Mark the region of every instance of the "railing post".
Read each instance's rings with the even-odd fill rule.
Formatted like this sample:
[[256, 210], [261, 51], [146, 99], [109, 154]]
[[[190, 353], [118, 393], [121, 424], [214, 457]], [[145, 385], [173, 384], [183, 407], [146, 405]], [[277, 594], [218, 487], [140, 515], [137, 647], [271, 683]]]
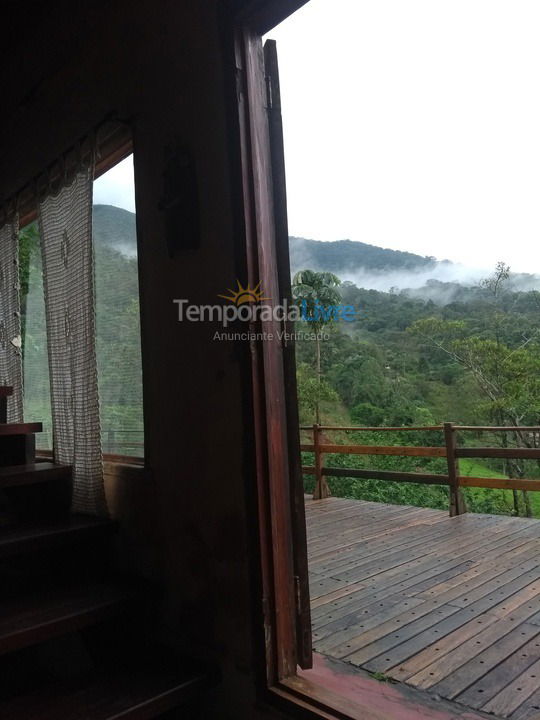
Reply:
[[319, 424], [315, 423], [313, 426], [313, 440], [315, 460], [315, 487], [313, 497], [315, 500], [327, 498], [331, 495], [329, 487], [322, 473], [323, 467], [323, 455], [320, 450], [321, 440], [321, 430]]
[[466, 508], [463, 496], [462, 491], [459, 485], [459, 463], [456, 454], [457, 441], [456, 432], [453, 423], [443, 423], [447, 456], [447, 460], [449, 484], [450, 516], [452, 517], [466, 512]]

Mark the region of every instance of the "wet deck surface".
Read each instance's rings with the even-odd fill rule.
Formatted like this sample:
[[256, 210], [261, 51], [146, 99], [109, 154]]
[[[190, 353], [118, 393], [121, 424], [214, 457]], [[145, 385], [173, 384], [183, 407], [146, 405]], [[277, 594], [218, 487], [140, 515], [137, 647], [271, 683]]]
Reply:
[[540, 520], [473, 514], [450, 518], [445, 511], [333, 498], [320, 501], [306, 500], [314, 650], [372, 672], [379, 673], [476, 710], [513, 720], [540, 717]]

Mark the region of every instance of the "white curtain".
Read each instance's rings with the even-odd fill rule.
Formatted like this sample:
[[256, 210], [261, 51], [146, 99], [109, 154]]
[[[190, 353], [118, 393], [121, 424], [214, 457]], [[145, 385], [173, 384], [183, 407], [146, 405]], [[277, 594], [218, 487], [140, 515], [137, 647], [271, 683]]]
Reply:
[[13, 394], [8, 400], [7, 406], [8, 410], [7, 418], [8, 422], [22, 422], [23, 416], [21, 341], [21, 319], [20, 312], [18, 247], [18, 217], [14, 216], [0, 228], [0, 385], [13, 386]]
[[79, 168], [73, 177], [66, 181], [58, 192], [52, 192], [41, 201], [39, 207], [39, 223], [42, 248], [44, 289], [50, 378], [55, 461], [73, 466], [73, 510], [90, 514], [103, 514], [106, 509], [103, 478], [96, 357], [94, 267], [92, 236], [92, 202], [93, 166], [86, 165]]

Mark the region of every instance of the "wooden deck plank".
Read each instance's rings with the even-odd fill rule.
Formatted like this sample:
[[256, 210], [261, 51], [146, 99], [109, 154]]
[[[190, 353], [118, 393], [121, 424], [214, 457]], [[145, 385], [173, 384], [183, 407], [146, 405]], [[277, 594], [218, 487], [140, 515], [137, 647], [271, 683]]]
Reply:
[[[463, 557], [459, 553], [455, 553], [453, 558], [442, 563], [434, 563], [430, 555], [426, 558], [422, 557], [396, 567], [366, 578], [369, 583], [363, 593], [355, 595], [354, 601], [375, 590], [379, 591], [394, 587], [396, 592], [423, 582], [426, 583], [430, 578], [437, 577], [440, 573], [457, 567], [460, 563], [465, 569], [465, 563], [472, 563], [477, 554], [476, 550], [462, 561]], [[491, 541], [491, 553], [499, 557], [501, 542]], [[523, 541], [519, 538], [514, 541], [503, 540], [505, 547], [510, 546], [514, 547]], [[356, 589], [359, 584], [355, 583], [349, 587]], [[337, 604], [337, 606], [343, 605], [347, 598]], [[489, 560], [489, 553], [484, 553], [485, 558]], [[314, 619], [317, 619], [317, 612], [314, 612]]]
[[540, 690], [537, 690], [523, 702], [516, 711], [512, 713], [511, 720], [533, 720], [533, 718], [536, 720], [540, 717]]
[[[433, 529], [429, 526], [419, 527], [417, 528], [408, 528], [404, 538], [393, 538], [377, 543], [367, 541], [363, 544], [362, 553], [369, 553], [369, 557], [372, 561], [378, 557], [386, 557], [390, 551], [393, 555], [405, 551], [409, 551], [415, 548], [420, 548], [425, 552], [425, 542], [433, 540], [439, 544], [446, 538], [453, 536], [452, 527], [443, 532], [439, 529]], [[332, 559], [321, 563], [313, 563], [312, 572], [333, 575], [359, 566], [358, 554], [359, 548], [355, 547], [352, 551], [343, 554], [335, 553]]]
[[[318, 625], [317, 629], [313, 631], [313, 636], [318, 645], [326, 637], [331, 636], [335, 637], [336, 633], [342, 631], [359, 624], [363, 629], [367, 629], [368, 620], [376, 616], [380, 619], [386, 612], [392, 612], [394, 608], [397, 608], [397, 613], [403, 612], [404, 604], [404, 599], [402, 595], [389, 595], [389, 596], [375, 600], [366, 598], [365, 602], [355, 607], [354, 611], [337, 617], [329, 615], [329, 621], [323, 625]], [[405, 605], [412, 608], [423, 603], [421, 599], [407, 598]]]
[[[362, 580], [370, 576], [366, 573], [373, 569], [373, 574], [386, 568], [393, 567], [416, 558], [426, 557], [426, 553], [439, 563], [443, 557], [457, 553], [461, 555], [470, 550], [477, 555], [480, 546], [484, 544], [490, 544], [490, 549], [496, 547], [493, 538], [502, 539], [501, 545], [509, 544], [516, 540], [522, 540], [515, 545], [523, 544], [527, 540], [521, 537], [512, 538], [499, 531], [477, 533], [464, 533], [459, 537], [454, 537], [451, 543], [445, 535], [440, 542], [432, 543], [429, 547], [429, 552], [427, 553], [425, 543], [412, 550], [406, 548], [394, 553], [385, 553], [382, 558], [371, 559], [362, 558], [349, 570], [339, 572], [341, 578], [350, 581]], [[521, 536], [524, 530], [517, 530], [511, 534]], [[501, 534], [501, 538], [496, 537]], [[437, 554], [440, 549], [441, 553]]]
[[[432, 636], [423, 638], [421, 634], [416, 636], [420, 642], [425, 643], [423, 649], [418, 652], [409, 654], [407, 658], [386, 671], [389, 676], [402, 681], [412, 678], [411, 683], [417, 687], [429, 687], [444, 677], [455, 668], [460, 667], [460, 661], [453, 658], [452, 651], [458, 652], [465, 643], [469, 643], [471, 654], [475, 651], [481, 652], [483, 642], [487, 640], [490, 644], [493, 638], [501, 637], [504, 633], [500, 627], [504, 622], [486, 613], [459, 627], [442, 638]], [[490, 629], [493, 624], [500, 625], [497, 629]], [[508, 626], [507, 633], [512, 628]]]
[[[473, 700], [472, 696], [478, 693], [480, 702], [473, 706], [483, 705], [491, 696], [496, 694], [499, 688], [498, 679], [505, 685], [517, 674], [506, 675], [511, 668], [506, 664], [505, 678], [498, 678], [491, 673], [508, 658], [518, 658], [518, 667], [522, 669], [535, 660], [529, 661], [528, 655], [519, 662], [519, 658], [523, 655], [523, 646], [529, 641], [538, 642], [533, 639], [538, 635], [537, 629], [523, 622], [515, 632], [510, 631], [502, 637], [489, 638], [493, 643], [471, 658], [471, 649], [463, 645], [456, 654], [456, 658], [461, 660], [460, 666], [437, 683], [431, 686], [432, 691], [451, 699], [456, 698], [482, 678], [482, 683], [476, 687], [473, 693], [469, 693], [469, 699]], [[491, 694], [492, 679], [494, 688]]]
[[[504, 638], [499, 640], [490, 648], [472, 661], [472, 668], [467, 662], [467, 670], [472, 671], [469, 679], [474, 679], [479, 673], [483, 673], [476, 682], [470, 684], [462, 693], [457, 696], [458, 701], [478, 709], [482, 707], [507, 687], [513, 681], [540, 659], [540, 629], [524, 623], [520, 627], [520, 633], [511, 633]], [[516, 646], [519, 641], [519, 636], [524, 642], [516, 648], [514, 652], [506, 655], [500, 652], [505, 640], [514, 638]], [[486, 669], [489, 657], [493, 658], [492, 665]], [[482, 665], [475, 674], [474, 671], [481, 663]], [[506, 645], [504, 652], [508, 652], [508, 645]], [[537, 689], [533, 686], [533, 691]]]
[[[529, 601], [522, 603], [502, 620], [492, 613], [487, 613], [471, 620], [467, 623], [443, 638], [433, 638], [433, 642], [425, 646], [424, 650], [412, 656], [405, 662], [387, 673], [403, 679], [411, 678], [411, 684], [421, 688], [426, 688], [430, 687], [460, 667], [463, 663], [460, 655], [462, 647], [467, 643], [467, 653], [469, 659], [473, 658], [496, 640], [517, 628], [522, 623], [528, 621], [534, 609]], [[498, 624], [496, 628], [487, 630], [494, 623]], [[481, 619], [482, 623], [477, 622]]]
[[492, 713], [502, 717], [507, 718], [537, 690], [539, 686], [540, 670], [540, 659], [530, 666], [502, 690], [492, 699], [481, 708], [486, 712]]
[[468, 513], [451, 519], [444, 511], [331, 498], [318, 501], [306, 500], [306, 509], [315, 650], [372, 672], [383, 672], [391, 677], [471, 708], [514, 720], [528, 720], [540, 711], [540, 520]]
[[[415, 595], [408, 588], [396, 587], [395, 585], [387, 586], [380, 586], [376, 585], [356, 591], [351, 598], [346, 602], [338, 603], [337, 601], [329, 604], [328, 606], [319, 606], [317, 614], [312, 614], [313, 626], [319, 629], [325, 626], [330, 620], [339, 618], [350, 613], [360, 606], [364, 605], [366, 601], [384, 601], [387, 597], [392, 596], [410, 597]], [[460, 565], [455, 565], [443, 572], [438, 574], [437, 577], [448, 576], [453, 573], [458, 573], [462, 572], [464, 567], [470, 567], [464, 563]], [[432, 576], [427, 580], [416, 582], [418, 576], [411, 576], [410, 581], [414, 583], [413, 587], [424, 587], [425, 583], [432, 582]], [[424, 599], [419, 594], [417, 597]]]

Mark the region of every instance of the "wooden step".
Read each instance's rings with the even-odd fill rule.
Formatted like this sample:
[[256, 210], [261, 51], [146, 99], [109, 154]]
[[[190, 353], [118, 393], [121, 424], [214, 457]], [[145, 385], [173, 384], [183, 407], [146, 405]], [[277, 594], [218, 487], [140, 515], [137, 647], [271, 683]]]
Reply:
[[0, 423], [0, 436], [19, 435], [24, 435], [42, 432], [43, 427], [41, 422], [36, 422], [32, 423]]
[[209, 688], [215, 683], [207, 674], [185, 670], [171, 663], [146, 661], [138, 664], [133, 663], [77, 681], [66, 683], [54, 683], [33, 691], [28, 695], [0, 703], [0, 717], [11, 720], [121, 720], [149, 720], [173, 709], [194, 703], [206, 696]]
[[112, 534], [116, 529], [116, 523], [110, 520], [81, 515], [73, 515], [65, 520], [53, 523], [25, 526], [6, 530], [0, 533], [0, 559], [30, 552], [57, 549], [81, 543], [102, 539]]
[[49, 482], [57, 480], [66, 480], [70, 478], [71, 474], [71, 467], [66, 465], [60, 465], [50, 462], [39, 462], [30, 464], [18, 465], [13, 465], [6, 467], [0, 467], [0, 489], [17, 486], [26, 485], [30, 485], [43, 482]]
[[140, 590], [132, 584], [101, 582], [91, 586], [40, 591], [28, 597], [15, 598], [7, 602], [0, 603], [0, 655], [43, 642], [52, 638], [72, 632], [125, 612], [136, 604], [142, 597]]

